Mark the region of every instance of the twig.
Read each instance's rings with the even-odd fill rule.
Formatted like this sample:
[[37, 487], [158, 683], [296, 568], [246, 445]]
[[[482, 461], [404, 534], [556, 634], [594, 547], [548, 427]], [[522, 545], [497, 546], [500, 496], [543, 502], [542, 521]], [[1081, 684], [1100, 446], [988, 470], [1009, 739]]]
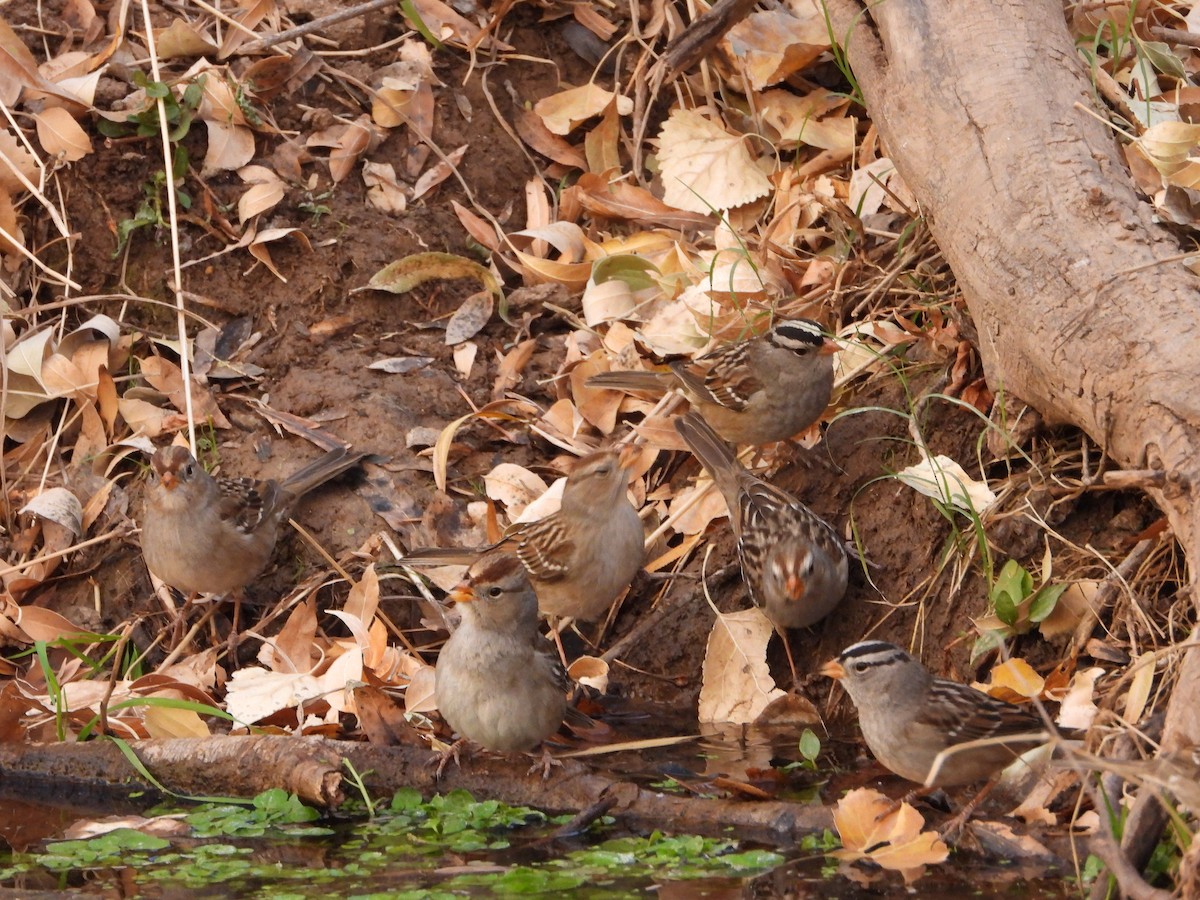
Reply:
[[[184, 391], [184, 410], [187, 422], [189, 448], [194, 455], [197, 451], [191, 380], [191, 366], [186, 327], [187, 310], [184, 301], [181, 272], [181, 256], [179, 236], [179, 220], [173, 174], [173, 156], [170, 135], [171, 126], [168, 121], [164, 97], [157, 97], [156, 102], [162, 145], [163, 170], [167, 185], [168, 220], [170, 224], [172, 259], [172, 289], [175, 296], [176, 322], [178, 333], [181, 375]], [[153, 79], [157, 83], [162, 81], [148, 0], [142, 0], [142, 12], [145, 25], [145, 37]]]
[[1121, 589], [1141, 566], [1154, 548], [1159, 543], [1157, 539], [1147, 539], [1138, 542], [1122, 562], [1103, 580], [1076, 628], [1072, 642], [1072, 655], [1077, 655], [1090, 639], [1092, 631], [1103, 613], [1114, 604]]
[[369, 1], [347, 9], [321, 17], [309, 22], [245, 44], [239, 48], [238, 53], [244, 55], [260, 52], [282, 42], [316, 32], [346, 20], [363, 16], [375, 10], [396, 6], [395, 0], [369, 0]]
[[[1086, 789], [1098, 814], [1100, 832], [1092, 837], [1089, 843], [1089, 849], [1104, 862], [1109, 871], [1117, 880], [1122, 896], [1138, 900], [1170, 900], [1175, 896], [1170, 892], [1154, 888], [1145, 881], [1139, 871], [1127, 859], [1113, 836], [1103, 800], [1093, 784], [1087, 782]], [[1109, 892], [1102, 872], [1093, 885], [1092, 898], [1103, 897]]]

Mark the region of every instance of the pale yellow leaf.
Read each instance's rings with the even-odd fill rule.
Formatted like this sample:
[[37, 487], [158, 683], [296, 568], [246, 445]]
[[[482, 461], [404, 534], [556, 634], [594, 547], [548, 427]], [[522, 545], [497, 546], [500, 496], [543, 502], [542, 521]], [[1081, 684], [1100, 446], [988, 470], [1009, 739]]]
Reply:
[[694, 110], [676, 109], [664, 124], [656, 142], [664, 189], [663, 202], [682, 210], [700, 213], [736, 208], [770, 194], [771, 183], [752, 157], [746, 137], [728, 131], [722, 124]]
[[1010, 702], [1020, 698], [1032, 698], [1040, 696], [1046, 681], [1022, 658], [1012, 658], [994, 667], [990, 674], [990, 682], [986, 684], [975, 684], [974, 687], [991, 695]]
[[201, 173], [202, 177], [209, 176], [221, 171], [236, 170], [246, 165], [254, 157], [255, 141], [252, 131], [244, 126], [210, 120], [206, 122], [208, 130], [208, 147]]
[[528, 469], [513, 463], [500, 463], [484, 476], [485, 493], [488, 497], [504, 504], [511, 517], [518, 514], [537, 498], [546, 492], [547, 486], [543, 480]]
[[728, 722], [736, 724], [748, 724], [754, 721], [769, 703], [785, 694], [773, 681], [766, 660], [767, 645], [774, 631], [773, 625], [757, 606], [736, 613], [718, 614], [709, 637], [703, 667], [698, 714], [700, 722]]
[[1138, 656], [1131, 665], [1130, 671], [1134, 673], [1127, 693], [1123, 718], [1129, 724], [1140, 722], [1152, 689], [1155, 672], [1156, 653], [1148, 649]]
[[244, 223], [255, 216], [274, 208], [284, 197], [286, 193], [286, 187], [282, 181], [278, 181], [253, 184], [239, 199], [238, 204], [239, 221]]
[[1200, 125], [1174, 121], [1166, 121], [1154, 125], [1147, 129], [1137, 140], [1146, 155], [1158, 171], [1164, 175], [1170, 175], [1185, 164], [1191, 152], [1200, 142]]
[[461, 161], [470, 145], [463, 145], [448, 153], [445, 159], [440, 161], [425, 172], [421, 176], [414, 185], [412, 191], [412, 197], [414, 201], [424, 195], [451, 176], [455, 168]]
[[1095, 682], [1105, 672], [1100, 666], [1076, 671], [1072, 678], [1066, 694], [1062, 701], [1056, 721], [1062, 728], [1074, 728], [1082, 730], [1089, 728], [1098, 711], [1094, 700]]
[[180, 57], [198, 57], [215, 55], [218, 49], [216, 45], [203, 36], [191, 25], [177, 17], [166, 29], [155, 29], [155, 48], [160, 59], [168, 59]]
[[39, 142], [48, 155], [70, 162], [77, 161], [92, 152], [92, 146], [86, 133], [74, 118], [62, 107], [53, 107], [34, 114]]
[[419, 712], [429, 712], [438, 709], [435, 690], [435, 667], [425, 665], [412, 674], [405, 692], [405, 710], [410, 713]]
[[405, 212], [407, 205], [407, 195], [405, 186], [400, 183], [391, 164], [384, 164], [367, 161], [362, 166], [362, 176], [367, 189], [367, 200], [376, 208], [391, 215], [397, 215]]
[[479, 349], [478, 345], [472, 341], [466, 341], [454, 347], [453, 357], [456, 370], [466, 379], [470, 377], [474, 362]]
[[972, 479], [958, 463], [944, 455], [936, 455], [904, 469], [896, 475], [897, 479], [922, 494], [936, 499], [966, 513], [981, 514], [995, 502], [996, 496], [985, 483]]
[[373, 621], [378, 607], [380, 597], [379, 582], [374, 563], [370, 563], [365, 569], [360, 580], [353, 582], [343, 607], [344, 612], [356, 617], [369, 628]]
[[629, 115], [633, 110], [633, 100], [623, 95], [616, 95], [594, 83], [589, 83], [582, 86], [565, 90], [538, 101], [534, 106], [534, 112], [540, 117], [549, 131], [560, 136], [567, 134], [583, 121], [602, 113], [615, 98], [619, 115]]
[[211, 736], [209, 728], [194, 710], [157, 706], [148, 706], [143, 713], [143, 722], [150, 737], [159, 739], [178, 738], [206, 738]]
[[241, 724], [252, 724], [279, 711], [292, 708], [303, 702], [319, 699], [325, 689], [319, 680], [308, 673], [276, 673], [257, 667], [244, 667], [235, 672], [227, 684], [226, 711]]

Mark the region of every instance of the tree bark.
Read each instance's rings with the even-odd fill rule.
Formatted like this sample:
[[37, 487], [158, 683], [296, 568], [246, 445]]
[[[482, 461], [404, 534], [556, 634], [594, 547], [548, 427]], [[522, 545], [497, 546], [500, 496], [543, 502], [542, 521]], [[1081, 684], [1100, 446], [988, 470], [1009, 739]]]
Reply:
[[[1135, 192], [1114, 138], [1057, 0], [828, 0], [835, 38], [841, 42], [887, 151], [917, 200], [960, 285], [979, 335], [978, 343], [990, 384], [1000, 397], [1019, 397], [1051, 419], [1080, 426], [1124, 467], [1159, 469], [1163, 479], [1147, 486], [1188, 556], [1193, 597], [1200, 558], [1200, 524], [1193, 494], [1200, 468], [1200, 362], [1197, 310], [1199, 280], [1175, 259], [1181, 249]], [[1176, 748], [1200, 742], [1200, 651], [1182, 648], [1181, 670], [1168, 708], [1164, 747]]]
[[[690, 833], [783, 845], [833, 826], [831, 810], [819, 804], [674, 796], [596, 774], [580, 762], [569, 758], [545, 780], [529, 771], [530, 760], [522, 755], [488, 755], [449, 765], [438, 780], [428, 747], [382, 747], [364, 743], [292, 736], [258, 735], [135, 741], [129, 745], [143, 767], [159, 785], [179, 795], [251, 797], [267, 788], [282, 787], [314, 806], [335, 809], [353, 789], [346, 781], [344, 763], [352, 765], [373, 797], [387, 797], [402, 787], [413, 787], [426, 796], [459, 788], [514, 805], [526, 805], [554, 813], [586, 810], [605, 799], [604, 809], [633, 829]], [[96, 742], [46, 744], [0, 743], [0, 780], [11, 790], [31, 796], [46, 796], [48, 791], [91, 801], [151, 789], [115, 743]]]

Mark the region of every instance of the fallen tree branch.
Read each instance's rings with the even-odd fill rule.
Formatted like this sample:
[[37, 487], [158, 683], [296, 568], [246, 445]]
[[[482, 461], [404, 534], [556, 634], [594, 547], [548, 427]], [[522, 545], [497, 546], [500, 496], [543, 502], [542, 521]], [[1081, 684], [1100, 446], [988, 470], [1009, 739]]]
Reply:
[[[732, 833], [740, 839], [787, 845], [832, 825], [831, 811], [818, 804], [711, 799], [668, 795], [595, 774], [579, 762], [569, 759], [546, 780], [528, 773], [529, 759], [491, 756], [448, 768], [440, 780], [435, 779], [429, 749], [259, 734], [254, 736], [139, 741], [129, 744], [147, 770], [167, 790], [191, 797], [220, 795], [249, 797], [274, 786], [299, 794], [309, 804], [333, 808], [344, 799], [343, 759], [353, 766], [374, 796], [389, 796], [401, 787], [413, 787], [426, 796], [461, 788], [479, 796], [557, 813], [585, 811], [601, 801], [630, 828], [725, 837]], [[96, 741], [83, 744], [0, 744], [0, 780], [37, 790], [40, 784], [59, 790], [68, 785], [117, 797], [153, 788], [136, 774], [116, 744]]]

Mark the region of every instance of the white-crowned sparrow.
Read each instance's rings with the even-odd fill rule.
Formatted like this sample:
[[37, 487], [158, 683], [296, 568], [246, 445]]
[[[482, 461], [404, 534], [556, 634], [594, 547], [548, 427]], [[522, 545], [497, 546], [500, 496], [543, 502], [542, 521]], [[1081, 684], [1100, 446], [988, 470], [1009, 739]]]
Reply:
[[781, 320], [762, 335], [721, 347], [695, 360], [671, 362], [668, 371], [619, 371], [597, 374], [588, 379], [587, 386], [629, 391], [643, 391], [660, 394], [679, 386], [689, 401], [721, 437], [734, 443], [759, 445], [787, 439], [814, 423], [829, 404], [833, 385], [832, 354], [840, 348], [825, 338], [818, 323], [805, 319]]
[[619, 454], [605, 449], [582, 458], [568, 476], [559, 510], [543, 519], [514, 526], [501, 542], [481, 549], [427, 548], [414, 550], [401, 561], [407, 564], [444, 564], [467, 563], [488, 551], [504, 548], [516, 554], [527, 570], [543, 615], [570, 616], [590, 622], [603, 616], [620, 593], [628, 586], [644, 562], [644, 533], [639, 516], [627, 497], [628, 466], [633, 450], [628, 447]]
[[156, 450], [151, 460], [151, 480], [146, 493], [141, 533], [142, 552], [149, 570], [168, 585], [187, 593], [223, 594], [247, 586], [268, 564], [277, 540], [280, 522], [287, 517], [291, 504], [304, 494], [358, 464], [366, 454], [350, 452], [344, 448], [332, 450], [281, 482], [243, 478], [215, 478], [208, 474], [185, 447], [171, 446]]
[[439, 652], [435, 672], [435, 688], [439, 711], [452, 728], [462, 737], [495, 751], [527, 751], [556, 732], [567, 710], [566, 693], [570, 682], [560, 663], [542, 649], [549, 646], [538, 632], [538, 605], [523, 564], [510, 553], [490, 551], [471, 566], [466, 580], [449, 595], [462, 611], [462, 621]]
[[[899, 647], [886, 642], [869, 640], [851, 646], [821, 668], [820, 673], [840, 681], [857, 707], [863, 738], [876, 759], [891, 771], [911, 781], [932, 786], [962, 785], [988, 779], [1022, 754], [1046, 742], [1048, 735], [1043, 720], [1032, 711], [995, 698], [968, 686], [932, 676], [921, 663]], [[947, 754], [936, 772], [930, 775], [936, 759], [943, 751], [960, 744], [998, 737], [998, 741]]]
[[846, 593], [849, 564], [841, 541], [834, 530], [800, 501], [749, 472], [738, 461], [733, 451], [696, 412], [689, 412], [675, 419], [675, 428], [710, 474], [726, 501], [738, 549], [744, 579], [751, 598], [780, 629], [804, 627], [817, 622], [831, 612]]

